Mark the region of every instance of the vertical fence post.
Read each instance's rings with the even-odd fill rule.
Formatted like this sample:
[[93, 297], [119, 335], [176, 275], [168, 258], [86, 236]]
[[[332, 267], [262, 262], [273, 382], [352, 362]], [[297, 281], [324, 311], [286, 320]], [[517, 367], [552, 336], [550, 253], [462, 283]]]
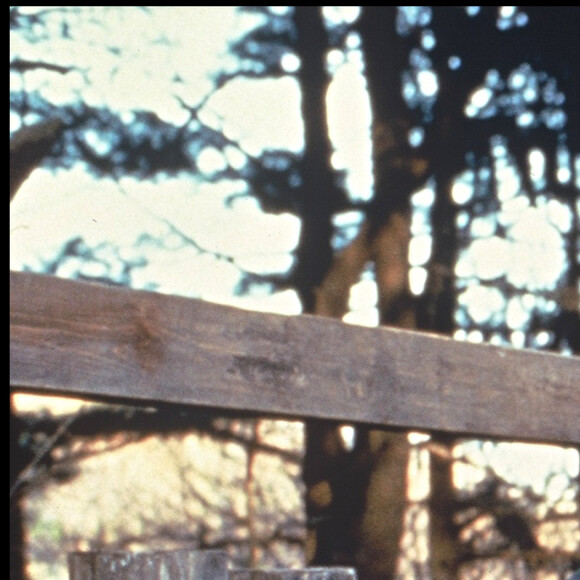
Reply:
[[226, 551], [212, 550], [185, 550], [179, 550], [146, 552], [138, 553], [111, 551], [73, 552], [68, 555], [69, 580], [228, 580], [228, 559]]

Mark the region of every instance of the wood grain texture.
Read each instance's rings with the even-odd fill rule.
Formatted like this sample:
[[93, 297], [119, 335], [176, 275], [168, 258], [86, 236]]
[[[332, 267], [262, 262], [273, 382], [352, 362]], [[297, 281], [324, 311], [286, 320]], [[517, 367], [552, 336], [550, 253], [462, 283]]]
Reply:
[[580, 358], [466, 343], [423, 333], [383, 328], [364, 328], [314, 316], [286, 316], [251, 312], [192, 299], [74, 281], [36, 274], [11, 272], [10, 349], [10, 387], [35, 391], [188, 404], [298, 418], [315, 417], [432, 431], [446, 431], [464, 435], [564, 443], [580, 443]]
[[68, 562], [69, 580], [228, 580], [228, 556], [226, 551], [213, 550], [196, 550], [179, 549], [175, 550], [135, 552], [104, 551], [74, 552], [68, 554]]

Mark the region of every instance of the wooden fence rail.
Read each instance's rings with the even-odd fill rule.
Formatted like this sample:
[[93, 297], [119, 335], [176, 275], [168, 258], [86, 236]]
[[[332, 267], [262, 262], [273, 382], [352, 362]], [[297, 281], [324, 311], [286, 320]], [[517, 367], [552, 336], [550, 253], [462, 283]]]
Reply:
[[230, 568], [227, 553], [220, 550], [193, 550], [181, 549], [177, 550], [142, 552], [104, 551], [73, 552], [68, 554], [69, 580], [357, 580], [356, 569], [348, 567], [313, 567], [297, 569], [283, 568], [272, 569]]
[[286, 568], [278, 569], [233, 569], [228, 572], [229, 580], [357, 580], [357, 574], [355, 568], [345, 567], [313, 567], [298, 569], [290, 569]]
[[148, 402], [166, 402], [297, 418], [313, 417], [429, 431], [445, 431], [463, 435], [562, 443], [580, 443], [580, 358], [461, 342], [438, 336], [386, 328], [364, 328], [314, 316], [286, 316], [251, 312], [186, 298], [75, 281], [37, 274], [10, 272], [10, 384], [13, 389]]
[[212, 550], [183, 550], [142, 552], [136, 553], [117, 551], [105, 551], [73, 552], [68, 554], [68, 562], [69, 580], [228, 580], [228, 559], [226, 551]]

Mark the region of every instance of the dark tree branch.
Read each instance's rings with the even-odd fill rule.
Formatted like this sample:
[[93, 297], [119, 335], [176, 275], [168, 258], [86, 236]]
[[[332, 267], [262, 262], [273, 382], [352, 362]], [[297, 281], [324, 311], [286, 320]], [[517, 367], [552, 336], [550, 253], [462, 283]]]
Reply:
[[10, 201], [12, 201], [19, 188], [46, 155], [48, 155], [52, 147], [58, 140], [64, 127], [62, 120], [58, 118], [54, 118], [30, 126], [26, 126], [15, 133], [10, 142]]
[[16, 59], [10, 62], [10, 69], [19, 73], [23, 73], [35, 70], [44, 70], [61, 74], [65, 74], [78, 69], [72, 66], [64, 66], [38, 61], [32, 61], [24, 59]]

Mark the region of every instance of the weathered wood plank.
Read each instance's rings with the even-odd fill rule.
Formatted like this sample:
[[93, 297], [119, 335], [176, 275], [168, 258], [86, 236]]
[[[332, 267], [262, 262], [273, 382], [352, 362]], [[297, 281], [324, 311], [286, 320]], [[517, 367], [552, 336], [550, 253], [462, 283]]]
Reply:
[[186, 298], [78, 282], [34, 274], [12, 272], [11, 281], [10, 386], [47, 392], [171, 402], [295, 417], [319, 417], [377, 425], [546, 442], [580, 442], [580, 358], [465, 343], [427, 334], [392, 329], [355, 327], [338, 321], [309, 316], [286, 316], [249, 312]]
[[176, 550], [134, 553], [117, 551], [73, 552], [68, 554], [68, 560], [69, 580], [228, 580], [228, 559], [227, 552], [216, 550], [183, 550]]
[[357, 573], [354, 568], [348, 567], [328, 566], [330, 567], [313, 567], [298, 569], [283, 568], [271, 569], [229, 569], [229, 580], [357, 580]]

